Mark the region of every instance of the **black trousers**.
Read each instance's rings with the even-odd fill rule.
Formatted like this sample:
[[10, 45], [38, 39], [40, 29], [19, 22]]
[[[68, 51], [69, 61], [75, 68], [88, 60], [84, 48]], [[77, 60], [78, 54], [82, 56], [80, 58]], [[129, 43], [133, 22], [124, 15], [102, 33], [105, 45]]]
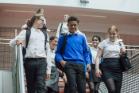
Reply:
[[59, 93], [59, 91], [55, 91], [52, 89], [48, 87], [47, 86], [47, 90], [46, 93]]
[[65, 93], [67, 92], [66, 91], [68, 91], [68, 93], [77, 93], [78, 90], [78, 93], [85, 93], [86, 89], [86, 81], [84, 69], [84, 65], [80, 64], [73, 63], [71, 62], [67, 62], [64, 67], [64, 71], [67, 77], [67, 85], [66, 86], [68, 90], [65, 90], [64, 89]]
[[46, 59], [44, 58], [26, 58], [24, 64], [25, 71], [27, 84], [27, 89], [28, 93], [46, 93], [45, 86], [45, 82], [46, 68]]

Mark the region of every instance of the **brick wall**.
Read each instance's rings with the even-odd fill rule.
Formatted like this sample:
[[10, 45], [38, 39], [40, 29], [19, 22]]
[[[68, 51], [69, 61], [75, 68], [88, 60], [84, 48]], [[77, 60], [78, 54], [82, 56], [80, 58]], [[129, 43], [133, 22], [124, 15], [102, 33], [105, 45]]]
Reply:
[[[124, 34], [120, 34], [121, 39], [123, 39], [124, 43], [127, 45], [139, 45], [139, 35], [134, 35]], [[100, 36], [102, 40], [106, 38], [107, 37], [107, 33], [101, 32], [83, 32], [86, 34], [88, 41], [88, 42], [92, 42], [91, 41], [93, 35], [99, 35]]]
[[[1, 41], [0, 45], [0, 69], [11, 69], [12, 66], [14, 62], [14, 48], [12, 48], [8, 45], [10, 44], [1, 44], [2, 43], [9, 43], [9, 40], [2, 40], [0, 39], [0, 43]], [[8, 39], [10, 39], [14, 37], [15, 35], [15, 31], [14, 33], [15, 28], [0, 28], [0, 38]]]
[[[14, 53], [13, 55], [14, 51], [13, 48], [9, 47], [9, 45], [4, 44], [0, 44], [0, 58], [1, 56], [0, 61], [0, 69], [7, 69], [11, 68], [11, 64], [12, 66], [14, 59], [13, 60]], [[15, 34], [15, 29], [17, 29], [17, 33], [21, 32], [20, 31], [20, 28], [8, 28], [0, 27], [0, 38], [10, 39], [14, 38]], [[139, 45], [139, 35], [121, 35], [121, 37], [124, 41], [125, 44], [138, 45]], [[98, 35], [103, 39], [108, 35], [106, 33], [98, 32], [84, 32], [86, 35], [89, 43], [90, 41], [91, 43], [91, 39], [93, 34]], [[54, 33], [57, 31], [52, 31], [54, 32], [49, 32], [50, 37], [51, 36], [56, 34]], [[8, 41], [4, 41], [0, 40], [0, 42], [10, 42]]]

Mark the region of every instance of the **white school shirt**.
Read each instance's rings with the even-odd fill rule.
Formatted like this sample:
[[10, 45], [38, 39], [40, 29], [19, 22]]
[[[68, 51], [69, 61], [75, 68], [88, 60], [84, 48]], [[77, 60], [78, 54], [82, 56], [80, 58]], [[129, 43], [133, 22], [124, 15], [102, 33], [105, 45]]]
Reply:
[[47, 52], [47, 74], [51, 74], [51, 68], [54, 67], [55, 67], [55, 59], [54, 61], [55, 57], [55, 50], [51, 50], [49, 46], [49, 48]]
[[[42, 31], [38, 29], [37, 31], [36, 29], [32, 27], [31, 30], [30, 38], [29, 39], [28, 46], [26, 50], [25, 58], [46, 58], [46, 52], [44, 47], [45, 37]], [[10, 46], [12, 46], [16, 45], [16, 40], [21, 40], [25, 41], [26, 34], [26, 30], [22, 30], [19, 34], [19, 35], [15, 37], [15, 38], [10, 41]], [[48, 42], [46, 45], [46, 49], [48, 46]], [[25, 44], [22, 45], [25, 46]]]
[[108, 39], [110, 38], [104, 40], [100, 43], [99, 43], [98, 47], [102, 49], [103, 49], [103, 58], [119, 58], [120, 56], [120, 49], [123, 48], [125, 49], [125, 47], [121, 39], [118, 39], [114, 42], [112, 42]]
[[[60, 37], [58, 36], [62, 33], [63, 34], [70, 32], [68, 30], [67, 22], [63, 22], [59, 24], [57, 29], [56, 36], [58, 38]], [[61, 27], [61, 32], [60, 30]], [[62, 28], [61, 26], [62, 24]]]
[[90, 63], [95, 64], [94, 61], [95, 63], [95, 59], [97, 55], [97, 50], [99, 49], [92, 47], [90, 47], [90, 48], [92, 59], [91, 61], [93, 61]]

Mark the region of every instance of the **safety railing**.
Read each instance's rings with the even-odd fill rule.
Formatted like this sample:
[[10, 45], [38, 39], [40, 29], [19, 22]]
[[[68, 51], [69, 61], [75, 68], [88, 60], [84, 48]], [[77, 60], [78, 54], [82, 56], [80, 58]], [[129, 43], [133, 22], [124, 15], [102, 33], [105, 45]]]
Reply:
[[12, 66], [12, 65], [14, 62], [13, 63], [14, 57], [15, 57], [13, 47], [12, 49], [9, 45], [9, 41], [12, 39], [8, 39], [0, 38], [0, 58], [1, 56], [0, 61], [0, 70], [11, 70]]
[[139, 53], [139, 45], [125, 45], [127, 53], [128, 53], [128, 55], [130, 58], [138, 53]]
[[[21, 45], [17, 46], [15, 46], [15, 49], [11, 48], [10, 49], [9, 42], [12, 39], [8, 39], [0, 38], [0, 53], [1, 57], [0, 62], [1, 60], [0, 65], [0, 69], [4, 70], [6, 69], [11, 71], [12, 70], [13, 86], [14, 90], [13, 88], [14, 92], [12, 93], [26, 93], [25, 90], [26, 92], [25, 88], [25, 84], [24, 80], [25, 82], [24, 75], [23, 60], [22, 51], [22, 47]], [[5, 80], [4, 82], [6, 82]]]
[[[9, 46], [9, 41], [12, 40], [7, 37], [9, 36], [4, 35], [4, 37], [1, 33], [0, 36], [0, 58], [1, 56], [0, 61], [0, 69], [3, 70], [11, 70], [12, 67], [15, 62], [15, 56], [14, 49]], [[18, 31], [16, 30], [18, 29], [15, 29], [13, 34], [10, 36], [14, 36], [12, 37], [17, 36]], [[4, 32], [3, 30], [2, 32]]]
[[122, 92], [120, 93], [139, 93], [139, 62], [138, 64], [139, 60], [139, 52], [135, 54], [131, 57], [130, 56], [130, 61], [132, 65], [132, 68], [128, 71], [123, 73], [123, 77]]

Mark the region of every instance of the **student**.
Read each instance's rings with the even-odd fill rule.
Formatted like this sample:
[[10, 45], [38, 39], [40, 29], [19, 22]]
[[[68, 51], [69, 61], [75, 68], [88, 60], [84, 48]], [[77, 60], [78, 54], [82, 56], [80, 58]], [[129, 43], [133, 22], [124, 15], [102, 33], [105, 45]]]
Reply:
[[[99, 49], [98, 48], [97, 56], [95, 61], [96, 65], [96, 76], [98, 77], [102, 77], [103, 80], [107, 88], [109, 93], [119, 93], [121, 92], [122, 80], [122, 76], [123, 76], [119, 60], [120, 54], [125, 52], [125, 47], [121, 39], [119, 39], [119, 34], [118, 30], [116, 26], [112, 25], [108, 30], [108, 38], [104, 40], [98, 45]], [[99, 66], [99, 58], [100, 60], [102, 53], [103, 55], [103, 62], [101, 64], [101, 69]]]
[[63, 42], [64, 37], [62, 34], [59, 38], [56, 52], [55, 61], [61, 64], [64, 69], [64, 71], [67, 77], [68, 87], [70, 93], [76, 93], [76, 89], [78, 92], [79, 93], [85, 93], [86, 91], [86, 79], [85, 72], [86, 74], [86, 69], [90, 69], [90, 65], [89, 50], [87, 43], [87, 41], [85, 35], [78, 30], [79, 22], [78, 18], [73, 16], [70, 16], [68, 19], [68, 25], [67, 23], [69, 33], [66, 36], [66, 45], [63, 53], [61, 53], [61, 46]]
[[[46, 27], [44, 27], [44, 16], [38, 16], [34, 15], [30, 20], [27, 25], [27, 28], [30, 29], [31, 32], [28, 44], [28, 48], [27, 46], [26, 51], [24, 63], [25, 72], [27, 83], [27, 92], [30, 93], [46, 93], [45, 86], [46, 67], [46, 60], [45, 43], [45, 36], [42, 31], [43, 30], [41, 29], [46, 30]], [[23, 29], [19, 34], [19, 35], [15, 37], [15, 38], [10, 41], [10, 45], [12, 46], [22, 44], [23, 46], [27, 45], [25, 44], [26, 38], [26, 29]]]
[[57, 67], [56, 67], [54, 59], [55, 55], [55, 49], [57, 45], [57, 38], [55, 36], [51, 36], [49, 42], [50, 47], [47, 51], [47, 73], [46, 82], [47, 92], [50, 93], [58, 93], [59, 89], [58, 87], [59, 77], [59, 73]]
[[[101, 80], [100, 78], [96, 77], [95, 70], [95, 60], [97, 53], [98, 48], [98, 44], [101, 42], [101, 38], [97, 35], [93, 35], [92, 40], [92, 46], [90, 48], [92, 58], [91, 56], [92, 60], [91, 61], [91, 67], [92, 69], [90, 75], [91, 73], [91, 81], [93, 84], [90, 90], [91, 92], [89, 93], [100, 93], [98, 91]], [[101, 63], [101, 60], [100, 61]]]
[[[40, 8], [36, 11], [35, 15], [38, 16], [44, 16], [44, 15], [44, 9], [42, 8]], [[30, 25], [28, 23], [31, 23], [29, 21], [31, 20], [29, 19], [26, 20], [24, 25], [22, 25], [21, 30], [28, 29], [26, 28]], [[44, 22], [44, 24], [47, 28], [46, 21], [46, 18], [45, 17], [43, 18]], [[49, 29], [47, 29], [47, 30], [48, 30]]]
[[68, 31], [67, 21], [69, 17], [68, 13], [67, 15], [66, 13], [64, 16], [64, 21], [59, 23], [56, 34], [56, 37], [59, 38], [60, 34], [64, 34], [69, 32]]

